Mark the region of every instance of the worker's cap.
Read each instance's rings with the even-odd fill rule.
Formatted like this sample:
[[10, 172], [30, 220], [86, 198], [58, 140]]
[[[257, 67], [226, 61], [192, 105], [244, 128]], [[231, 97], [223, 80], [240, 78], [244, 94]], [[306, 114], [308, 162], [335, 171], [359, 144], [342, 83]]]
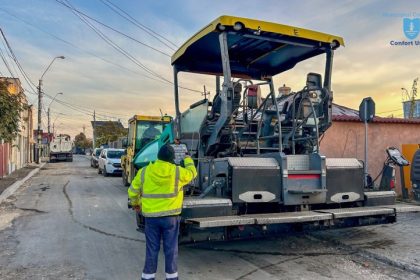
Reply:
[[167, 144], [163, 146], [162, 146], [159, 151], [158, 154], [158, 159], [164, 161], [168, 162], [173, 163], [175, 158], [175, 152], [172, 146], [171, 146]]

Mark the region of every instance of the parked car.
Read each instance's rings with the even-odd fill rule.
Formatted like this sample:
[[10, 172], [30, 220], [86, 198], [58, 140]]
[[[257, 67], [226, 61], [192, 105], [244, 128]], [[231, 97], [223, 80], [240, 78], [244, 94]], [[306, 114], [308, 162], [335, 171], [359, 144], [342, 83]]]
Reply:
[[106, 148], [107, 149], [103, 149], [100, 155], [98, 162], [98, 174], [103, 174], [105, 177], [111, 174], [116, 174], [121, 175], [122, 173], [121, 162], [121, 156], [123, 156], [125, 151], [124, 149], [120, 149]]
[[91, 160], [91, 167], [97, 168], [98, 166], [98, 160], [102, 150], [104, 149], [102, 148], [95, 148], [93, 152], [92, 151]]

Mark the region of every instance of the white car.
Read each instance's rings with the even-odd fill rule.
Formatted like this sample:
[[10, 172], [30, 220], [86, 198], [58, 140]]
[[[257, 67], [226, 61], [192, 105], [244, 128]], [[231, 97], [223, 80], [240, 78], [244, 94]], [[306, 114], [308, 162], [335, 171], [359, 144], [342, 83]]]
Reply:
[[92, 151], [91, 160], [91, 167], [97, 168], [98, 166], [99, 159], [102, 151], [104, 149], [100, 148], [95, 148], [93, 152]]
[[119, 149], [107, 148], [102, 150], [100, 156], [98, 160], [98, 174], [102, 174], [106, 177], [112, 174], [116, 174], [121, 175], [122, 173], [121, 162], [121, 156], [123, 156], [125, 151], [124, 149]]

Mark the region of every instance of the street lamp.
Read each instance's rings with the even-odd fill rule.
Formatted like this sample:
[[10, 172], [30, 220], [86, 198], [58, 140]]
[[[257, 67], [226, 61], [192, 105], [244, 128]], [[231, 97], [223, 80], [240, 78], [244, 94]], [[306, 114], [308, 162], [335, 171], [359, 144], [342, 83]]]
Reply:
[[50, 107], [54, 100], [56, 99], [57, 95], [64, 95], [62, 94], [64, 93], [60, 92], [56, 94], [51, 101], [48, 106], [47, 117], [48, 115], [48, 145], [50, 142]]
[[[52, 129], [53, 127], [52, 131], [54, 137], [55, 135], [55, 124], [60, 115], [66, 115], [62, 113], [58, 113], [56, 117], [53, 122]], [[63, 123], [58, 124], [60, 125]]]
[[53, 127], [53, 134], [55, 134], [55, 129], [61, 126], [62, 125], [64, 124], [61, 122], [56, 126], [55, 127], [55, 122], [54, 120]]
[[38, 164], [40, 163], [41, 149], [40, 150], [42, 138], [41, 131], [41, 123], [42, 103], [42, 80], [44, 76], [50, 68], [55, 60], [58, 59], [63, 59], [66, 57], [62, 56], [57, 56], [52, 59], [52, 60], [46, 69], [41, 76], [39, 80], [38, 91], [38, 122], [37, 133], [37, 137], [36, 156], [37, 154], [36, 163]]

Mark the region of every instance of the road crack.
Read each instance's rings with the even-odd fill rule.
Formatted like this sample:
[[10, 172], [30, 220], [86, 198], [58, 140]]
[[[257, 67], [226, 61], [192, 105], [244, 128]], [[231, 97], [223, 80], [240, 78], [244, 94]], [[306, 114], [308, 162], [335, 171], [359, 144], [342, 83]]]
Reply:
[[269, 274], [274, 275], [266, 270], [277, 265], [291, 261], [292, 261], [303, 258], [305, 256], [297, 256], [293, 258], [290, 258], [276, 262], [277, 263], [270, 263], [266, 265], [257, 265], [253, 262], [247, 258], [241, 257], [243, 256], [238, 255], [238, 257], [248, 262], [252, 263], [258, 267], [234, 279], [236, 280], [240, 280], [245, 278], [246, 277], [251, 275], [256, 272], [260, 270], [262, 270], [269, 273]]
[[27, 208], [14, 206], [17, 207], [15, 208], [23, 211], [29, 211], [41, 214], [45, 214], [49, 212], [33, 208]]
[[68, 211], [71, 218], [75, 223], [83, 227], [84, 228], [95, 232], [101, 234], [111, 237], [127, 240], [138, 242], [145, 243], [145, 241], [140, 239], [128, 237], [112, 233], [107, 232], [102, 230], [85, 224], [75, 218], [73, 210], [73, 204], [71, 199], [69, 195], [68, 196], [67, 188], [70, 182], [71, 181], [67, 181], [64, 185], [63, 188], [63, 192], [69, 205]]
[[327, 256], [327, 255], [334, 256], [347, 256], [355, 253], [356, 252], [350, 250], [347, 252], [340, 253], [336, 252], [303, 252], [299, 253], [289, 252], [285, 252], [263, 251], [242, 250], [234, 249], [229, 249], [211, 248], [193, 247], [189, 247], [197, 250], [212, 251], [225, 252], [239, 254], [265, 255], [278, 256], [289, 256], [306, 257]]

